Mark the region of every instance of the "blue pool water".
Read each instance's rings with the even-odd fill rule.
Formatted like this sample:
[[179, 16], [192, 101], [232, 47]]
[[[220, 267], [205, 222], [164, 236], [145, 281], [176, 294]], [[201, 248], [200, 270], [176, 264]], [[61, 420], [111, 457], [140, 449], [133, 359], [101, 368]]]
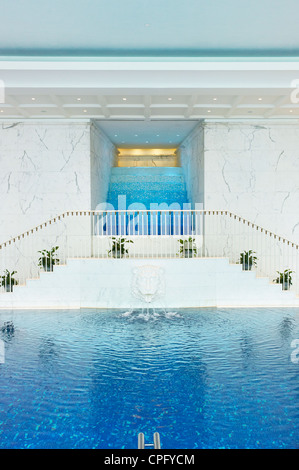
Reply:
[[147, 443], [151, 442], [153, 432], [159, 431], [163, 449], [228, 448], [298, 448], [299, 400], [299, 364], [291, 360], [292, 341], [299, 337], [299, 309], [205, 309], [197, 310], [133, 312], [83, 310], [79, 311], [36, 311], [0, 312], [0, 328], [6, 322], [13, 322], [0, 332], [0, 338], [5, 344], [5, 361], [0, 367], [0, 448], [73, 448], [136, 449], [138, 432], [144, 432]]

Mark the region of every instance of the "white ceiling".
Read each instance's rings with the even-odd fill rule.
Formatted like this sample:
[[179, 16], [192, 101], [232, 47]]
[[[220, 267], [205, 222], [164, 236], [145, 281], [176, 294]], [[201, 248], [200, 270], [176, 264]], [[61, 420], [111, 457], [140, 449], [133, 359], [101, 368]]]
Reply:
[[148, 93], [144, 94], [132, 94], [132, 90], [119, 94], [104, 94], [99, 90], [91, 94], [85, 89], [80, 89], [75, 93], [69, 94], [70, 90], [58, 92], [54, 89], [47, 93], [42, 93], [41, 90], [32, 89], [29, 94], [6, 92], [5, 103], [0, 104], [0, 118], [19, 119], [25, 118], [36, 119], [42, 118], [71, 119], [130, 120], [175, 120], [215, 118], [219, 119], [238, 118], [280, 118], [299, 118], [299, 105], [291, 101], [291, 89], [266, 90], [262, 89], [229, 90], [225, 89], [217, 90], [185, 90], [181, 93], [171, 90], [164, 90], [163, 94]]
[[[181, 124], [184, 134], [197, 121], [204, 119], [230, 120], [235, 119], [270, 120], [289, 119], [297, 121], [299, 117], [299, 95], [296, 91], [299, 86], [299, 62], [203, 61], [128, 62], [104, 62], [82, 61], [75, 62], [39, 61], [0, 61], [0, 74], [4, 87], [4, 102], [0, 104], [0, 120], [57, 119], [81, 120], [92, 119], [100, 120], [116, 145], [150, 145], [148, 134], [150, 128], [161, 140], [154, 140], [157, 146], [169, 146], [170, 140], [178, 142], [178, 128]], [[166, 122], [174, 124], [167, 127]], [[103, 121], [111, 122], [107, 126]]]
[[[149, 130], [154, 146], [170, 146], [189, 131], [195, 123], [202, 119], [230, 120], [235, 119], [269, 120], [290, 119], [296, 122], [299, 118], [299, 103], [292, 99], [292, 91], [299, 86], [299, 31], [297, 18], [298, 0], [185, 0], [63, 0], [42, 1], [36, 0], [17, 2], [1, 2], [0, 57], [0, 120], [98, 120], [116, 145], [123, 146], [137, 145], [150, 146]], [[5, 93], [1, 104], [1, 82]]]
[[28, 0], [19, 2], [5, 1], [1, 3], [0, 55], [7, 56], [80, 56], [114, 57], [133, 56], [159, 57], [238, 56], [254, 57], [261, 56], [299, 56], [298, 13], [298, 0], [132, 0], [53, 0], [49, 1]]
[[198, 121], [186, 120], [158, 120], [152, 121], [141, 120], [137, 121], [133, 120], [103, 120], [99, 120], [98, 125], [115, 145], [120, 148], [177, 148], [193, 129], [198, 125]]
[[48, 94], [40, 94], [40, 90], [33, 90], [28, 94], [6, 93], [5, 103], [0, 104], [1, 118], [17, 119], [26, 118], [36, 119], [43, 118], [95, 119], [122, 120], [171, 120], [215, 118], [298, 118], [299, 114], [299, 105], [291, 102], [291, 89], [272, 90], [271, 94], [263, 90], [198, 90], [197, 92], [185, 90], [182, 94], [171, 90], [167, 93], [161, 94], [139, 94], [133, 95], [127, 92], [115, 95], [98, 93], [89, 94], [83, 89], [75, 93], [58, 93], [54, 89]]

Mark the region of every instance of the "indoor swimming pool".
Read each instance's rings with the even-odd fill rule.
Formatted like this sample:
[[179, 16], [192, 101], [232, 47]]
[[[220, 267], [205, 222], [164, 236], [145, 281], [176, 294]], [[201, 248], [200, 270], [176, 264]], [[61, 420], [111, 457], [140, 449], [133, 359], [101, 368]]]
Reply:
[[0, 311], [0, 336], [4, 352], [0, 369], [0, 448], [69, 448], [136, 449], [138, 432], [144, 432], [146, 441], [150, 442], [154, 432], [160, 432], [162, 449], [273, 448], [298, 448], [299, 402], [299, 390], [298, 385], [299, 363], [292, 359], [294, 339], [299, 338], [299, 308], [276, 309], [223, 309], [206, 308], [174, 311], [152, 310], [122, 311], [118, 310]]

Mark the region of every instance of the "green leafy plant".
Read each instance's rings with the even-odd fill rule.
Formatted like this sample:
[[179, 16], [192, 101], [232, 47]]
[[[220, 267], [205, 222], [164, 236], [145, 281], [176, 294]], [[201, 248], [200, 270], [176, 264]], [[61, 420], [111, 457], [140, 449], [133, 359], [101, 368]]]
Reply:
[[185, 257], [191, 257], [194, 255], [192, 254], [197, 254], [197, 249], [195, 243], [195, 239], [191, 237], [187, 238], [189, 239], [181, 239], [179, 240], [180, 246], [180, 254], [184, 256]]
[[0, 286], [6, 288], [4, 289], [8, 292], [12, 292], [13, 290], [13, 286], [18, 284], [18, 282], [14, 277], [14, 276], [17, 272], [18, 271], [14, 271], [10, 272], [10, 271], [6, 269], [4, 272], [5, 273], [1, 276], [0, 277]]
[[59, 248], [60, 247], [56, 246], [54, 247], [53, 247], [49, 250], [42, 250], [37, 252], [41, 254], [41, 255], [38, 261], [38, 266], [43, 268], [46, 271], [53, 271], [53, 266], [59, 264], [59, 260], [57, 257], [57, 253], [56, 253]]
[[288, 290], [290, 285], [292, 285], [292, 278], [291, 274], [292, 274], [295, 272], [289, 269], [284, 270], [286, 271], [281, 272], [277, 271], [278, 275], [273, 281], [274, 282], [280, 284], [282, 284], [282, 289], [284, 290]]
[[126, 238], [120, 238], [112, 237], [112, 246], [110, 250], [109, 249], [108, 254], [112, 254], [113, 257], [117, 257], [118, 258], [122, 257], [126, 254], [128, 254], [128, 249], [126, 249], [126, 244], [129, 243], [135, 243], [131, 240], [127, 240]]
[[243, 251], [240, 255], [239, 261], [242, 266], [243, 266], [243, 270], [251, 270], [252, 266], [256, 266], [257, 264], [257, 257], [254, 255], [256, 254], [254, 251], [250, 250], [248, 251]]

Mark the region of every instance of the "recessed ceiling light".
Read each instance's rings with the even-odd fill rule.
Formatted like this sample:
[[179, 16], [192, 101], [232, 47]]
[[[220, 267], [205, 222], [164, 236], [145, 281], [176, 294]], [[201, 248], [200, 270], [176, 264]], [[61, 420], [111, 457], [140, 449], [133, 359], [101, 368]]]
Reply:
[[113, 136], [117, 137], [119, 135], [116, 134]]
[[262, 101], [262, 98], [260, 97], [257, 99], [260, 101]]
[[5, 111], [1, 110], [1, 114], [2, 113]]
[[210, 110], [206, 111], [209, 113], [212, 111]]
[[34, 97], [31, 98], [33, 102], [34, 101], [37, 99]]
[[82, 111], [85, 113], [88, 111], [86, 109]]
[[149, 143], [149, 141], [146, 141], [146, 143]]
[[179, 134], [175, 135], [178, 137], [181, 135]]
[[168, 100], [170, 101], [174, 98], [169, 97], [168, 96]]
[[81, 101], [81, 98], [79, 97], [78, 96], [77, 101]]
[[155, 135], [158, 137], [159, 137], [159, 134]]
[[217, 101], [217, 98], [215, 97], [212, 99], [215, 101]]
[[125, 97], [123, 97], [122, 100], [125, 101], [128, 99]]
[[139, 135], [135, 134], [135, 138], [136, 137]]
[[291, 113], [294, 111], [292, 109], [288, 111]]

